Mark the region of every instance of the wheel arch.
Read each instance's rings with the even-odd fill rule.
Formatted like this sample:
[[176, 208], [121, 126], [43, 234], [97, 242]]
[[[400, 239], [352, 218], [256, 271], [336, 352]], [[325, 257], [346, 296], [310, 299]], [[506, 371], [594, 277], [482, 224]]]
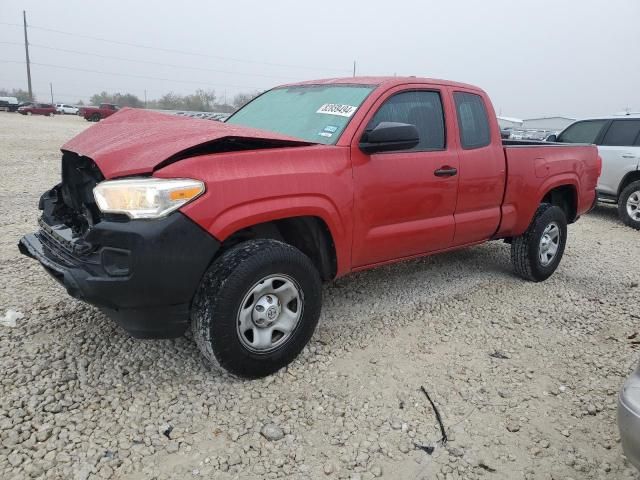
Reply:
[[634, 170], [629, 172], [624, 176], [619, 185], [617, 193], [617, 197], [619, 197], [625, 188], [630, 184], [636, 181], [640, 181], [640, 170]]
[[[299, 205], [294, 208], [278, 208], [270, 201], [238, 206], [224, 212], [214, 221], [209, 230], [222, 244], [218, 255], [240, 242], [253, 239], [274, 239], [282, 241], [297, 248], [310, 258], [318, 270], [322, 279], [326, 281], [334, 278], [346, 269], [348, 264], [346, 242], [340, 244], [339, 239], [344, 239], [345, 231], [340, 222], [337, 212], [333, 206], [321, 205], [327, 200], [315, 198], [315, 205], [309, 203], [307, 198], [306, 206]], [[297, 202], [301, 201], [298, 197]]]
[[322, 280], [327, 281], [336, 277], [338, 269], [337, 254], [334, 241], [328, 226], [322, 218], [315, 216], [297, 216], [295, 217], [287, 217], [247, 226], [233, 233], [221, 243], [220, 253], [222, 253], [235, 245], [247, 240], [264, 239], [280, 240], [296, 248], [309, 257], [318, 271]]
[[565, 213], [567, 219], [567, 223], [571, 223], [575, 222], [577, 218], [578, 200], [578, 195], [576, 186], [570, 182], [566, 184], [558, 185], [551, 188], [543, 195], [539, 203], [547, 203], [562, 208]]

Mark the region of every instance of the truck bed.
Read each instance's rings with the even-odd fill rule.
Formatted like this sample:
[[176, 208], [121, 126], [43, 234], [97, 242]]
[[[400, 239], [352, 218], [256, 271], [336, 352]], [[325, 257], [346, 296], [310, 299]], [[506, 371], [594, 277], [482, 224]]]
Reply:
[[545, 193], [559, 186], [566, 186], [573, 190], [575, 201], [575, 218], [568, 218], [569, 222], [573, 222], [576, 218], [585, 213], [595, 204], [595, 188], [600, 172], [600, 164], [597, 149], [594, 145], [554, 143], [550, 142], [519, 140], [503, 140], [503, 148], [505, 156], [507, 176], [502, 212], [502, 220], [497, 237], [517, 236], [525, 231]]
[[503, 146], [507, 147], [516, 146], [529, 146], [533, 147], [538, 146], [544, 147], [563, 146], [565, 147], [570, 146], [587, 146], [590, 144], [571, 144], [556, 142], [549, 142], [538, 140], [521, 140], [503, 139], [502, 142]]

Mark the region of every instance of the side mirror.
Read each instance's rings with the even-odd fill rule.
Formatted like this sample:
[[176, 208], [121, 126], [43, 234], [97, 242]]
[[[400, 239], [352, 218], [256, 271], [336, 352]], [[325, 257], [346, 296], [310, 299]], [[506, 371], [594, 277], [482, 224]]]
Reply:
[[547, 142], [556, 142], [557, 140], [557, 136], [556, 134], [552, 134], [548, 136], [547, 136], [545, 140]]
[[413, 148], [419, 144], [420, 140], [418, 131], [415, 125], [393, 122], [381, 122], [372, 130], [364, 134], [359, 145], [360, 149], [365, 153], [369, 154], [381, 152], [407, 150]]

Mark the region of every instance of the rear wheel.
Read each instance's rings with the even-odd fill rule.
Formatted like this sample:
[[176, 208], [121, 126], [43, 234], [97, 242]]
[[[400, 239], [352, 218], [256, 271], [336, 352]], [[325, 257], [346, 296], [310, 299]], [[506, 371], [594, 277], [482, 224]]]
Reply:
[[272, 240], [255, 240], [242, 243], [225, 252], [206, 272], [194, 298], [191, 314], [193, 335], [203, 355], [213, 364], [217, 364], [232, 373], [242, 377], [257, 378], [271, 374], [293, 361], [310, 339], [317, 324], [321, 308], [321, 282], [319, 274], [310, 259], [297, 249], [287, 244]]
[[96, 122], [97, 122], [101, 119], [100, 114], [96, 113], [91, 116], [91, 121]]
[[526, 280], [537, 282], [545, 280], [556, 270], [563, 256], [567, 237], [567, 222], [565, 212], [559, 207], [544, 203], [539, 207], [528, 229], [523, 235], [513, 238], [511, 246], [511, 257], [516, 273]]
[[622, 192], [618, 200], [618, 212], [621, 219], [626, 225], [638, 230], [640, 230], [640, 181], [636, 181], [627, 186]]

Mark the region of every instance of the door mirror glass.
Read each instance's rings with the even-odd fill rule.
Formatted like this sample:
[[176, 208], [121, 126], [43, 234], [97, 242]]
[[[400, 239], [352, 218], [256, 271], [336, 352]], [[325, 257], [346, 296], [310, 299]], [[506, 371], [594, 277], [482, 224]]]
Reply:
[[556, 134], [552, 134], [548, 136], [547, 136], [545, 140], [547, 142], [556, 142], [557, 140], [557, 136]]
[[380, 122], [374, 129], [364, 134], [360, 143], [360, 149], [364, 152], [369, 154], [381, 152], [408, 150], [417, 146], [420, 142], [420, 135], [415, 125], [396, 122]]

